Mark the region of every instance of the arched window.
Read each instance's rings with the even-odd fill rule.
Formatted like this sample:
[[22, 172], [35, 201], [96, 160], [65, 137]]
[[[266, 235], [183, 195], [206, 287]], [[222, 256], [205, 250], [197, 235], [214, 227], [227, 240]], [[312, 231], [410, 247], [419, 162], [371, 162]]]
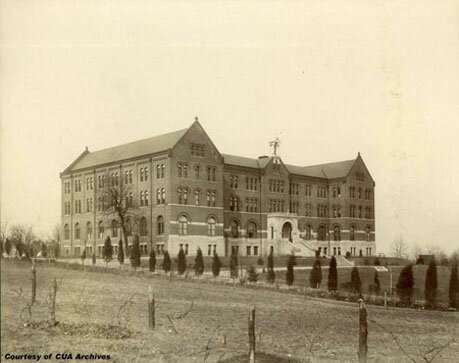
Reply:
[[215, 236], [215, 233], [216, 221], [214, 217], [209, 217], [207, 220], [207, 235], [210, 236]]
[[238, 221], [234, 220], [232, 220], [230, 226], [231, 237], [236, 238], [240, 237], [239, 236], [239, 225]]
[[158, 216], [157, 219], [157, 235], [163, 235], [164, 233], [164, 218], [162, 216]]
[[75, 226], [75, 239], [80, 239], [81, 237], [81, 231], [79, 223], [76, 223]]
[[334, 229], [333, 233], [334, 239], [334, 241], [341, 241], [341, 230], [340, 226], [335, 226]]
[[208, 165], [206, 169], [207, 173], [207, 180], [210, 181], [211, 181], [211, 167], [209, 166]]
[[247, 223], [247, 238], [256, 238], [257, 236], [257, 226], [254, 221], [253, 223], [252, 221]]
[[355, 226], [351, 226], [350, 229], [350, 241], [355, 241]]
[[183, 165], [182, 176], [185, 178], [187, 178], [188, 166], [185, 162]]
[[142, 168], [140, 168], [140, 181], [143, 181], [144, 179], [144, 169]]
[[178, 221], [179, 223], [179, 235], [187, 235], [188, 220], [186, 216], [182, 215], [183, 216], [180, 216]]
[[87, 240], [91, 240], [92, 238], [92, 226], [91, 222], [87, 222], [86, 227], [86, 232]]
[[144, 193], [142, 190], [140, 193], [140, 205], [143, 206], [144, 206]]
[[180, 186], [177, 190], [177, 192], [178, 204], [182, 204], [182, 189]]
[[118, 235], [118, 224], [117, 220], [112, 220], [111, 223], [111, 233], [112, 237], [117, 237]]
[[163, 164], [161, 164], [161, 178], [164, 178], [165, 174], [165, 165]]
[[211, 204], [214, 208], [216, 204], [216, 193], [217, 192], [213, 191], [211, 193]]
[[183, 204], [185, 204], [186, 205], [188, 201], [188, 190], [189, 189], [185, 188], [183, 190]]
[[129, 183], [131, 184], [133, 181], [133, 171], [131, 170], [129, 170]]
[[161, 193], [160, 189], [157, 189], [157, 204], [161, 204]]
[[99, 239], [102, 239], [104, 236], [104, 229], [103, 222], [101, 221], [99, 221], [98, 226], [98, 235]]
[[200, 173], [201, 169], [200, 165], [195, 165], [194, 168], [195, 175], [195, 179], [200, 179]]
[[368, 226], [366, 228], [366, 241], [369, 242], [371, 241], [371, 228], [372, 227]]
[[326, 231], [325, 226], [321, 225], [323, 226], [320, 226], [318, 230], [318, 234], [317, 239], [320, 241], [325, 241], [326, 239]]
[[211, 202], [210, 195], [211, 195], [210, 191], [207, 191], [206, 195], [207, 205], [207, 206], [211, 206]]
[[199, 189], [196, 189], [195, 192], [195, 205], [199, 205], [200, 203], [200, 195], [201, 193]]
[[148, 191], [145, 191], [144, 194], [144, 201], [146, 206], [150, 205], [149, 204], [149, 196]]
[[70, 229], [68, 224], [65, 224], [64, 229], [64, 239], [69, 239], [70, 237]]
[[148, 179], [148, 167], [145, 167], [144, 170], [144, 180], [147, 181]]
[[127, 220], [126, 218], [125, 224], [126, 236], [131, 236], [132, 234], [132, 221], [129, 217]]
[[161, 191], [161, 204], [165, 204], [166, 193], [165, 188], [162, 188]]
[[148, 232], [147, 229], [147, 221], [145, 217], [140, 218], [139, 231], [140, 236], [146, 236]]
[[125, 178], [124, 183], [127, 184], [128, 184], [129, 180], [129, 172], [127, 171], [125, 171]]
[[178, 163], [178, 167], [177, 165], [178, 171], [178, 177], [182, 177], [183, 173], [182, 175], [182, 163]]
[[157, 179], [159, 179], [161, 174], [161, 167], [162, 166], [158, 165], [156, 167], [156, 175]]

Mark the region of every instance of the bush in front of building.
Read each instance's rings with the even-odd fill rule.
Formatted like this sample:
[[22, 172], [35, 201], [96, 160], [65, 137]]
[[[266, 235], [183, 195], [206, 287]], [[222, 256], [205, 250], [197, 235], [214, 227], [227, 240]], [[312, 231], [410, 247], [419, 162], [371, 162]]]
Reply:
[[411, 305], [411, 301], [412, 297], [414, 284], [413, 269], [412, 270], [413, 265], [409, 264], [403, 268], [399, 276], [398, 281], [396, 285], [396, 290], [398, 295], [400, 299], [401, 306], [407, 306]]
[[437, 295], [438, 284], [437, 275], [437, 268], [435, 258], [433, 258], [430, 262], [426, 272], [425, 285], [425, 289], [424, 291], [426, 304], [426, 308], [435, 309], [436, 305]]
[[130, 255], [131, 266], [135, 269], [141, 265], [141, 255], [140, 248], [139, 237], [137, 234], [134, 238], [134, 243], [133, 241], [131, 256]]
[[458, 271], [458, 267], [457, 263], [454, 263], [451, 269], [451, 273], [449, 285], [449, 303], [450, 307], [454, 309], [458, 309], [459, 307], [459, 282]]
[[295, 257], [292, 253], [292, 255], [290, 255], [288, 260], [287, 263], [286, 282], [286, 283], [288, 286], [292, 286], [294, 282], [294, 266], [296, 262], [295, 261]]
[[322, 280], [322, 274], [321, 263], [320, 259], [316, 259], [313, 265], [310, 275], [310, 280], [309, 278], [311, 288], [319, 288]]
[[198, 246], [197, 253], [195, 259], [194, 267], [195, 275], [198, 276], [202, 275], [204, 271], [204, 264], [202, 251]]
[[271, 251], [268, 257], [267, 268], [267, 280], [269, 284], [273, 284], [275, 281], [274, 262], [273, 252]]
[[107, 236], [107, 237], [104, 244], [102, 252], [103, 258], [105, 262], [106, 266], [112, 260], [113, 254], [113, 247], [111, 243], [111, 240], [109, 236]]
[[238, 258], [236, 249], [232, 249], [232, 251], [230, 261], [230, 277], [234, 279], [238, 277]]
[[213, 256], [212, 267], [212, 271], [214, 278], [219, 276], [220, 272], [221, 264], [220, 260], [216, 252], [217, 251], [214, 251]]
[[338, 282], [337, 264], [336, 260], [334, 256], [333, 255], [330, 261], [328, 276], [328, 289], [331, 293], [333, 290], [333, 292], [337, 290]]
[[247, 280], [250, 284], [255, 283], [258, 281], [259, 274], [255, 266], [251, 265], [246, 270], [246, 272]]
[[362, 285], [359, 272], [357, 267], [353, 267], [352, 271], [351, 272], [351, 277], [350, 286], [351, 292], [355, 293], [356, 294], [361, 294], [362, 290]]
[[120, 268], [122, 264], [123, 266], [124, 260], [124, 254], [123, 243], [121, 239], [120, 238], [118, 245], [118, 251], [117, 258], [120, 265]]
[[156, 258], [155, 253], [152, 247], [149, 257], [149, 271], [151, 272], [155, 272], [156, 264]]
[[180, 248], [179, 253], [178, 251], [177, 269], [178, 274], [181, 275], [185, 273], [186, 269], [186, 259], [185, 254], [183, 248]]
[[165, 250], [164, 254], [162, 266], [164, 271], [165, 272], [167, 273], [171, 271], [171, 261], [170, 256], [167, 250], [166, 252]]

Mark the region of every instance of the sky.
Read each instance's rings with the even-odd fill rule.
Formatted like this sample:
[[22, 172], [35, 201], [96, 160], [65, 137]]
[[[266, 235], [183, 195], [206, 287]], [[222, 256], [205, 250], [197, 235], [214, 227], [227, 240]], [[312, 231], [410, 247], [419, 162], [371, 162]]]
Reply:
[[422, 246], [437, 245], [448, 252], [459, 247], [459, 159], [457, 146], [459, 131], [459, 1], [453, 1], [166, 1], [13, 1], [3, 0], [1, 4], [0, 33], [0, 166], [1, 222], [32, 224], [37, 234], [48, 234], [60, 218], [60, 173], [87, 147], [92, 151], [188, 127], [196, 115], [220, 152], [252, 157], [269, 153], [269, 141], [276, 137], [281, 139], [280, 156], [288, 164], [309, 165], [355, 158], [359, 151], [376, 182], [375, 199], [377, 252], [389, 253], [394, 239], [401, 237], [408, 243]]

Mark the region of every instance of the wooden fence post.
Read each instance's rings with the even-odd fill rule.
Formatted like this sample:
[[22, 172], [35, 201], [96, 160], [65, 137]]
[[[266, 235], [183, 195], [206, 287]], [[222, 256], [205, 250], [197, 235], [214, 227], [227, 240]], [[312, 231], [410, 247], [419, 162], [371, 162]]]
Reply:
[[36, 299], [36, 270], [35, 259], [32, 259], [31, 274], [31, 303], [32, 305], [35, 303]]
[[249, 343], [250, 347], [249, 354], [249, 363], [255, 363], [255, 345], [256, 341], [255, 330], [255, 306], [253, 306], [249, 312], [248, 327]]
[[365, 306], [364, 299], [358, 299], [359, 305], [359, 348], [358, 355], [359, 363], [367, 363], [367, 333], [368, 335], [367, 326], [367, 312]]
[[53, 326], [57, 325], [56, 324], [56, 316], [55, 311], [56, 303], [57, 285], [56, 278], [54, 278], [51, 286], [50, 297], [49, 317], [50, 323]]
[[149, 329], [152, 330], [155, 328], [155, 301], [153, 291], [151, 284], [149, 286], [148, 311], [148, 321]]
[[387, 310], [388, 307], [387, 306], [387, 291], [385, 291], [384, 294], [384, 306]]

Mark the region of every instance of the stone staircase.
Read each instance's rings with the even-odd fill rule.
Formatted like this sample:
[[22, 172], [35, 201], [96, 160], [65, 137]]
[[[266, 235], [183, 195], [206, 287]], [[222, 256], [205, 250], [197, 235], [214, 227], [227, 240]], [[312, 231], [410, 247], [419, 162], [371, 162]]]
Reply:
[[335, 256], [336, 262], [337, 262], [337, 266], [342, 267], [352, 267], [355, 265], [354, 261], [351, 261], [342, 256]]

